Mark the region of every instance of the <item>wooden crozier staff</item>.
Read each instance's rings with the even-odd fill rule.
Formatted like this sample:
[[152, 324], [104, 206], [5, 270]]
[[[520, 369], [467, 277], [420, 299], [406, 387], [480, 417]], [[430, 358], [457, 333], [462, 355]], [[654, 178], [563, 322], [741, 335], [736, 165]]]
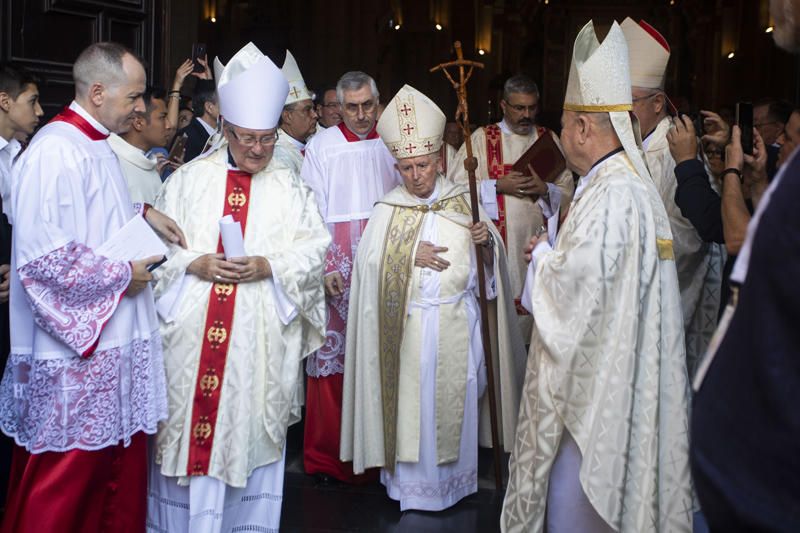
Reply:
[[[455, 41], [454, 46], [458, 60], [440, 64], [430, 69], [431, 73], [441, 70], [457, 92], [458, 100], [458, 107], [455, 115], [455, 119], [463, 133], [466, 145], [466, 158], [463, 165], [468, 172], [471, 207], [473, 223], [479, 222], [479, 214], [477, 188], [475, 171], [477, 167], [477, 160], [473, 155], [468, 110], [466, 85], [476, 67], [481, 69], [485, 66], [481, 63], [464, 59], [460, 41]], [[484, 268], [481, 245], [475, 244], [476, 251], [480, 302], [482, 340], [487, 374], [490, 411], [491, 433], [494, 458], [495, 485], [497, 490], [502, 489], [501, 452], [498, 435], [498, 429], [493, 359], [490, 343], [490, 334], [488, 318]], [[448, 71], [448, 67], [459, 67], [459, 77], [456, 82]]]

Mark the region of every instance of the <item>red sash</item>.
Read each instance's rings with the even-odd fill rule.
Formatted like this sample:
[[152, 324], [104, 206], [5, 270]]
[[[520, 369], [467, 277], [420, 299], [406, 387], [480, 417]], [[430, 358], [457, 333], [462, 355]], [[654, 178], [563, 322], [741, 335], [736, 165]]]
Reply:
[[68, 107], [53, 118], [50, 122], [66, 122], [76, 127], [89, 138], [94, 141], [106, 140], [109, 135], [101, 133], [82, 116]]
[[[512, 170], [513, 164], [504, 164], [503, 160], [502, 143], [502, 132], [497, 124], [492, 124], [485, 127], [487, 158], [487, 167], [489, 178], [493, 180], [497, 180], [505, 175]], [[498, 209], [498, 219], [494, 221], [507, 247], [505, 198], [505, 194], [497, 193], [496, 198]], [[515, 298], [515, 305], [518, 315], [529, 315], [528, 311], [521, 305], [521, 298]], [[546, 133], [546, 128], [541, 127], [537, 127], [537, 134], [540, 136]]]
[[[192, 409], [191, 436], [187, 467], [188, 475], [207, 475], [208, 471], [228, 350], [232, 332], [232, 325], [238, 284], [213, 283], [209, 299], [202, 346]], [[230, 215], [241, 224], [242, 233], [245, 233], [250, 197], [251, 175], [247, 172], [228, 170], [223, 216]], [[221, 237], [218, 242], [217, 253], [224, 253]]]
[[[337, 125], [340, 130], [348, 142], [357, 142], [362, 140], [358, 135], [351, 131], [344, 123], [345, 122], [341, 122]], [[364, 140], [370, 140], [380, 138], [376, 131], [377, 123], [376, 123], [368, 134]]]

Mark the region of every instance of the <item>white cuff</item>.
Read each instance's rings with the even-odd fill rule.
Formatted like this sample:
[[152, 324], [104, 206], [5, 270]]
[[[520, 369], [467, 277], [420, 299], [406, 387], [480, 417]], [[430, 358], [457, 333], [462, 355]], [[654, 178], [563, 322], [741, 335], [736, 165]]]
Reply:
[[532, 304], [530, 295], [534, 284], [535, 278], [536, 266], [541, 257], [552, 250], [551, 245], [545, 241], [540, 241], [533, 250], [532, 257], [527, 269], [525, 281], [521, 296], [521, 304], [529, 313], [533, 314]]
[[295, 305], [288, 297], [282, 288], [278, 279], [275, 275], [273, 270], [273, 276], [267, 281], [272, 285], [275, 302], [276, 310], [283, 325], [287, 325], [298, 315], [298, 311]]
[[499, 210], [497, 202], [496, 180], [487, 179], [480, 182], [480, 188], [481, 204], [491, 220], [498, 220], [499, 216]]
[[551, 183], [547, 183], [548, 193], [546, 197], [540, 197], [537, 203], [541, 207], [543, 214], [547, 221], [547, 227], [548, 239], [550, 246], [554, 245], [557, 233], [559, 220], [561, 195], [561, 190], [555, 185]]

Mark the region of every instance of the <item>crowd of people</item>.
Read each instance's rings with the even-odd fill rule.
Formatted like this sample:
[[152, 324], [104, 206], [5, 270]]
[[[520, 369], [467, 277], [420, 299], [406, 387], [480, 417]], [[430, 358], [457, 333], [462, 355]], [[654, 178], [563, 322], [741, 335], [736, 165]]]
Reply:
[[[694, 119], [678, 112], [664, 90], [670, 44], [652, 25], [627, 18], [600, 41], [590, 20], [576, 37], [558, 134], [536, 123], [540, 92], [532, 78], [514, 74], [504, 84], [501, 121], [480, 127], [467, 139], [430, 98], [407, 84], [383, 104], [374, 78], [355, 70], [312, 93], [290, 51], [281, 69], [250, 42], [225, 63], [183, 62], [169, 91], [147, 86], [144, 66], [131, 51], [113, 42], [92, 43], [74, 62], [75, 100], [43, 126], [38, 79], [11, 65], [0, 66], [0, 310], [5, 368], [0, 386], [1, 459], [9, 485], [1, 531], [227, 532], [279, 530], [288, 426], [304, 420], [304, 471], [325, 483], [381, 483], [402, 510], [442, 511], [478, 490], [478, 447], [498, 446], [511, 455], [499, 529], [509, 532], [690, 532], [700, 511], [713, 531], [796, 531], [800, 526], [800, 466], [794, 452], [800, 442], [797, 304], [799, 168], [800, 109], [775, 98], [755, 102], [752, 151], [742, 144], [742, 128], [707, 110]], [[567, 168], [550, 180], [512, 167], [536, 142], [549, 137], [563, 153]], [[775, 42], [790, 51], [800, 48], [798, 0], [774, 0]], [[162, 239], [166, 254], [116, 238], [139, 216]], [[469, 170], [474, 170], [480, 211], [472, 213]], [[188, 78], [196, 78], [190, 100], [183, 92]], [[488, 339], [481, 327], [482, 311], [488, 314]]]

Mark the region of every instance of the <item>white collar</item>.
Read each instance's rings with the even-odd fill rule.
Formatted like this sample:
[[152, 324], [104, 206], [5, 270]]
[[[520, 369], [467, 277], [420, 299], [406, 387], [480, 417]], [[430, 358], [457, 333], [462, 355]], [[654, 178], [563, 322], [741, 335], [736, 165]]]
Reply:
[[436, 184], [434, 190], [428, 198], [420, 198], [415, 196], [420, 202], [424, 204], [429, 206], [433, 204], [438, 198], [440, 193], [440, 185], [439, 180], [437, 175]]
[[626, 153], [623, 149], [612, 155], [604, 158], [595, 164], [586, 175], [580, 178], [573, 198], [573, 202], [578, 200], [582, 195], [585, 189], [603, 165], [603, 164], [624, 153]]
[[293, 137], [282, 128], [279, 128], [279, 136], [284, 137], [293, 145], [299, 150], [304, 150], [307, 144], [298, 140]]
[[90, 123], [94, 128], [104, 135], [109, 135], [110, 131], [100, 123], [93, 117], [79, 104], [73, 100], [68, 108], [75, 112]]
[[202, 117], [195, 117], [198, 121], [208, 133], [209, 135], [213, 135], [216, 131], [216, 128], [214, 128], [202, 119]]
[[116, 154], [132, 164], [145, 170], [153, 170], [156, 166], [157, 161], [155, 157], [150, 158], [145, 155], [145, 152], [129, 143], [124, 138], [112, 133], [108, 140]]

